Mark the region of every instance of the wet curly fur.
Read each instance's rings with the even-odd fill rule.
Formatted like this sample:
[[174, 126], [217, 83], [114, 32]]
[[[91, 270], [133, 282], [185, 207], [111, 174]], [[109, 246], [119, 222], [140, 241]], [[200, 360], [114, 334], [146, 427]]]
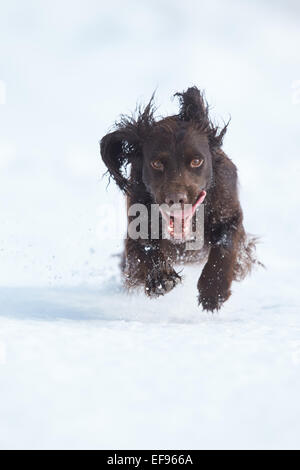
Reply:
[[[166, 239], [148, 240], [126, 238], [122, 267], [125, 283], [129, 288], [143, 286], [148, 296], [155, 297], [165, 294], [175, 287], [181, 278], [174, 268], [174, 264], [191, 262], [200, 263], [206, 256], [206, 261], [198, 282], [198, 300], [204, 310], [212, 311], [218, 310], [231, 294], [232, 280], [241, 281], [257, 262], [255, 252], [256, 238], [247, 236], [243, 226], [243, 215], [238, 196], [237, 168], [222, 150], [223, 140], [228, 124], [221, 129], [212, 122], [209, 116], [209, 108], [202, 93], [194, 86], [186, 91], [175, 95], [179, 98], [180, 107], [179, 114], [156, 120], [154, 116], [155, 110], [152, 97], [148, 105], [143, 109], [139, 108], [134, 116], [122, 116], [115, 126], [114, 130], [101, 139], [101, 156], [108, 169], [109, 174], [127, 197], [127, 205], [142, 203], [149, 207], [153, 203], [161, 203], [170, 185], [176, 189], [184, 186], [181, 173], [164, 180], [159, 180], [158, 172], [149, 171], [149, 162], [153, 155], [154, 149], [160, 148], [167, 139], [174, 148], [172, 159], [182, 159], [177, 150], [179, 143], [183, 139], [188, 150], [197, 144], [199, 136], [203, 145], [208, 145], [205, 158], [206, 176], [197, 176], [207, 194], [204, 204], [205, 208], [204, 230], [205, 242], [202, 252], [191, 252], [186, 250], [184, 243], [177, 245]], [[195, 186], [195, 176], [186, 170], [185, 184], [188, 189]], [[125, 173], [126, 165], [131, 165], [129, 178]]]

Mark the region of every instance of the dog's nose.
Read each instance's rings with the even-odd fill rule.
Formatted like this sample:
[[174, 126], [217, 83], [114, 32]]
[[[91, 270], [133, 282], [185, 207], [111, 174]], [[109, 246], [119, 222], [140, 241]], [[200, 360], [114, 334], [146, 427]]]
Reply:
[[187, 195], [185, 192], [180, 192], [176, 193], [169, 193], [166, 195], [165, 202], [170, 206], [174, 204], [182, 204], [180, 205], [186, 204], [188, 200]]

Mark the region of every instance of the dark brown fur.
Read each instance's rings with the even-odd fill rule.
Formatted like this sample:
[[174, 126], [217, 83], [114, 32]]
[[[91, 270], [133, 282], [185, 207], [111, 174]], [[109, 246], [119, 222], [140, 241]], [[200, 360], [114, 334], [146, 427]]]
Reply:
[[[184, 242], [176, 245], [166, 239], [150, 240], [134, 240], [130, 238], [126, 239], [122, 265], [125, 281], [128, 287], [144, 286], [146, 294], [152, 297], [164, 294], [173, 288], [182, 279], [174, 269], [174, 264], [207, 260], [198, 282], [199, 302], [205, 310], [211, 311], [218, 310], [231, 294], [231, 285], [233, 280], [242, 280], [250, 271], [255, 261], [255, 239], [248, 240], [243, 225], [243, 215], [238, 196], [237, 179], [237, 168], [221, 149], [227, 125], [221, 130], [212, 123], [209, 117], [207, 104], [197, 87], [191, 87], [186, 92], [176, 94], [181, 102], [179, 114], [156, 121], [154, 117], [153, 98], [143, 111], [139, 109], [137, 119], [123, 116], [116, 126], [116, 130], [106, 135], [101, 141], [101, 154], [111, 176], [127, 196], [127, 204], [142, 203], [150, 207], [152, 203], [160, 204], [179, 194], [184, 194], [185, 202], [193, 205], [201, 188], [207, 191], [205, 202], [205, 247], [200, 251], [186, 251]], [[154, 171], [149, 163], [158, 156], [165, 159], [164, 172]], [[195, 154], [202, 156], [204, 161], [201, 169], [191, 170], [189, 162]], [[127, 164], [131, 164], [130, 177], [126, 178], [123, 172]]]

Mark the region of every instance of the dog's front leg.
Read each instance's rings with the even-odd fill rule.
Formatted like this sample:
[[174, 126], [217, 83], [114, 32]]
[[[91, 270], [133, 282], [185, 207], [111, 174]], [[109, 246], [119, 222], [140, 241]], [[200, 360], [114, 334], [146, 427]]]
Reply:
[[231, 286], [234, 275], [234, 271], [237, 260], [239, 240], [243, 229], [242, 225], [237, 226], [233, 225], [233, 228], [224, 227], [224, 230], [220, 230], [221, 236], [219, 240], [212, 240], [208, 260], [203, 270], [198, 282], [199, 298], [199, 304], [201, 304], [204, 310], [210, 311], [219, 310], [222, 305], [231, 295]]
[[128, 288], [135, 287], [140, 285], [144, 286], [145, 292], [149, 297], [157, 297], [165, 294], [174, 288], [180, 282], [181, 278], [178, 273], [174, 270], [170, 261], [167, 261], [161, 249], [161, 240], [150, 241], [146, 243], [139, 240], [135, 240], [128, 238], [125, 245], [125, 257], [123, 265], [123, 271], [126, 285]]

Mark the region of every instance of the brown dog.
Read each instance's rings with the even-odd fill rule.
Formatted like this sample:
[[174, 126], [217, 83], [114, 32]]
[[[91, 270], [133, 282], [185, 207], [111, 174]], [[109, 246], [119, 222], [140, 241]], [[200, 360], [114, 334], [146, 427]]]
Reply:
[[[158, 238], [138, 239], [127, 238], [122, 265], [126, 285], [131, 288], [142, 284], [150, 297], [162, 295], [172, 289], [181, 279], [179, 275], [173, 268], [174, 264], [207, 260], [198, 282], [199, 302], [205, 310], [213, 311], [218, 310], [231, 294], [231, 281], [243, 279], [256, 261], [255, 256], [255, 239], [248, 240], [243, 227], [243, 215], [238, 196], [236, 167], [221, 149], [227, 125], [221, 130], [214, 126], [209, 117], [207, 104], [197, 87], [192, 87], [185, 92], [176, 94], [181, 102], [179, 114], [156, 121], [153, 114], [153, 99], [138, 115], [136, 119], [124, 116], [116, 125], [116, 130], [101, 139], [101, 154], [110, 174], [128, 197], [128, 207], [136, 203], [143, 204], [148, 208], [153, 204], [163, 205], [160, 211], [162, 218], [168, 219], [167, 228], [171, 237], [165, 238], [161, 228]], [[191, 219], [195, 224], [195, 215], [201, 203], [204, 207], [204, 244], [201, 250], [186, 250], [186, 243], [191, 233], [187, 221]], [[174, 204], [183, 208], [189, 203], [190, 212], [186, 219], [177, 211], [167, 211]], [[174, 238], [174, 224], [179, 216], [182, 235], [180, 240]], [[130, 176], [126, 178], [123, 172], [127, 164], [131, 164]], [[133, 217], [128, 217], [129, 224]], [[152, 223], [150, 218], [149, 229]]]

